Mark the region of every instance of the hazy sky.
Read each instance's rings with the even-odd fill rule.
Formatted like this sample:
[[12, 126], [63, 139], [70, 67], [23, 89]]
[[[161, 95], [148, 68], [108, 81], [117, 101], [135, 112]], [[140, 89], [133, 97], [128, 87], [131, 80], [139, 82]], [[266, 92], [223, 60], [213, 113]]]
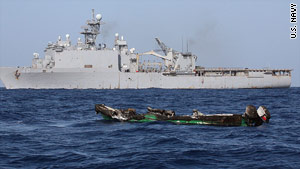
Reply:
[[[105, 24], [102, 28], [102, 33], [97, 42], [106, 42], [108, 47], [112, 47], [114, 35], [116, 31], [126, 39], [130, 48], [135, 47], [139, 53], [159, 48], [153, 38], [158, 37], [169, 46], [178, 51], [182, 51], [182, 38], [184, 42], [184, 50], [186, 50], [185, 42], [189, 40], [189, 50], [198, 56], [198, 65], [210, 67], [285, 68], [295, 69], [292, 73], [292, 86], [300, 86], [300, 33], [297, 33], [298, 37], [295, 41], [290, 39], [290, 27], [294, 25], [290, 23], [290, 2], [297, 3], [299, 11], [300, 1], [278, 0], [180, 0], [111, 0], [107, 1], [91, 0], [74, 1], [68, 0], [0, 0], [0, 66], [31, 66], [34, 51], [43, 56], [43, 51], [49, 41], [55, 42], [60, 34], [64, 39], [66, 33], [70, 34], [73, 42], [79, 37], [83, 38], [79, 33], [86, 20], [91, 18], [91, 9], [95, 8], [95, 13], [101, 13]], [[300, 27], [299, 13], [297, 27]]]

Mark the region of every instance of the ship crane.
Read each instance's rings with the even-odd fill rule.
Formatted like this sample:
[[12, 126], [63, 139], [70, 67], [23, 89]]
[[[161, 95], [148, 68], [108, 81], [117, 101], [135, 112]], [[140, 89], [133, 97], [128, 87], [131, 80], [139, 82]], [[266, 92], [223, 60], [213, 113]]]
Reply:
[[173, 56], [172, 58], [172, 52], [169, 52], [167, 56], [164, 56], [159, 54], [152, 50], [150, 51], [138, 54], [137, 55], [137, 59], [139, 62], [139, 57], [145, 55], [150, 55], [155, 56], [159, 58], [163, 59], [164, 63], [165, 66], [170, 70], [172, 70], [173, 65], [172, 60]]
[[164, 60], [164, 64], [167, 68], [170, 71], [174, 71], [177, 65], [178, 58], [177, 54], [178, 55], [176, 51], [171, 48], [170, 48], [167, 46], [157, 37], [155, 39], [165, 55], [166, 56], [161, 55], [157, 53], [153, 50], [144, 53], [138, 54], [137, 58], [138, 58], [139, 61], [139, 57], [143, 55], [152, 55], [160, 58]]
[[157, 37], [155, 39], [162, 50], [166, 56], [167, 59], [168, 57], [168, 60], [165, 60], [165, 65], [170, 69], [168, 70], [173, 71], [177, 68], [178, 64], [177, 61], [178, 63], [179, 55], [178, 57], [179, 53], [179, 52], [176, 51], [166, 45]]
[[169, 51], [172, 51], [172, 49], [168, 47], [157, 37], [155, 39], [160, 47], [166, 56], [167, 54], [168, 56]]
[[171, 58], [167, 57], [168, 56], [163, 56], [157, 53], [153, 50], [146, 52], [139, 55], [151, 55], [164, 59], [162, 60], [167, 60], [171, 61]]

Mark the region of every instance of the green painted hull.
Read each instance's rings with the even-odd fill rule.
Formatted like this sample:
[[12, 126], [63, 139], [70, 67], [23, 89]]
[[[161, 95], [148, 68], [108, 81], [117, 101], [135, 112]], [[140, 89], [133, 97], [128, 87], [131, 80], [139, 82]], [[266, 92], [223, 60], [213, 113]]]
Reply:
[[[248, 126], [243, 117], [241, 120], [234, 123], [229, 123], [227, 124], [223, 122], [217, 121], [209, 121], [196, 119], [192, 120], [173, 119], [164, 120], [161, 120], [154, 114], [146, 114], [143, 119], [131, 119], [126, 122], [130, 122], [141, 123], [149, 122], [160, 121], [164, 121], [173, 123], [177, 124], [194, 125], [206, 125], [223, 126]], [[111, 117], [103, 114], [101, 114], [104, 120], [116, 120]]]

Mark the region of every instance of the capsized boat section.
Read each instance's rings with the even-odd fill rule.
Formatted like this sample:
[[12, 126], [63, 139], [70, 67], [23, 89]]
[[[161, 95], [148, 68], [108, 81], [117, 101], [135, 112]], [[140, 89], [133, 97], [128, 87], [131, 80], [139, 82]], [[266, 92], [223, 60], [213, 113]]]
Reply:
[[212, 114], [206, 115], [202, 113], [197, 110], [193, 110], [193, 115], [176, 115], [174, 110], [154, 109], [150, 107], [147, 108], [148, 112], [144, 114], [137, 114], [135, 109], [130, 108], [126, 109], [118, 109], [112, 108], [103, 104], [95, 104], [95, 110], [98, 115], [100, 113], [105, 120], [114, 120], [122, 122], [143, 122], [164, 121], [173, 123], [178, 124], [195, 124], [202, 125], [225, 126], [261, 126], [264, 122], [268, 123], [271, 117], [269, 112], [265, 106], [261, 106], [257, 109], [252, 105], [246, 106], [246, 111], [242, 114]]

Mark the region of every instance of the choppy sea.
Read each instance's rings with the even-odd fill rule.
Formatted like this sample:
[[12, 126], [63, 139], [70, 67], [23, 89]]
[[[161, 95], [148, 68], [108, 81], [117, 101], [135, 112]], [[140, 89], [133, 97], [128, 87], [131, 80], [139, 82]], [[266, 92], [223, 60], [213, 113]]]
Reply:
[[[174, 90], [156, 89], [134, 90], [8, 90], [0, 88], [0, 168], [150, 168], [300, 168], [300, 88], [278, 89], [249, 89], [227, 90]], [[176, 114], [192, 114], [192, 109], [197, 109], [203, 113], [209, 114], [220, 113], [232, 113], [243, 114], [247, 105], [251, 104], [257, 107], [263, 105], [267, 107], [271, 113], [270, 123], [257, 127], [224, 127], [193, 125], [179, 125], [161, 122], [141, 123], [132, 123], [109, 121], [104, 120], [101, 116], [95, 114], [94, 105], [99, 103], [118, 108], [134, 108], [141, 113], [145, 113], [148, 106], [155, 108], [175, 110]]]

